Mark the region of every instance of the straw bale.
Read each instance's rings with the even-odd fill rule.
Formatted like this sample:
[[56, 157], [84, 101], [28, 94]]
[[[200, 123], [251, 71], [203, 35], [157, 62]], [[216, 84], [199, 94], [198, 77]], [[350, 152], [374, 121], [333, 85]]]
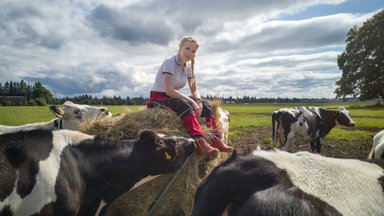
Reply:
[[[189, 136], [183, 126], [181, 120], [177, 117], [175, 113], [163, 108], [154, 108], [152, 109], [145, 109], [133, 112], [126, 110], [124, 114], [113, 118], [99, 119], [83, 124], [81, 130], [86, 133], [91, 134], [97, 134], [105, 138], [112, 139], [129, 139], [136, 138], [139, 131], [145, 128], [152, 129], [160, 133], [171, 135]], [[216, 158], [210, 159], [194, 154], [190, 156], [180, 174], [170, 189], [157, 204], [153, 215], [190, 215], [192, 209], [195, 193], [198, 186], [205, 177], [209, 174], [212, 169], [228, 157], [227, 153], [219, 153]], [[175, 172], [169, 174], [163, 175], [130, 191], [125, 193], [117, 200], [112, 204], [108, 211], [108, 216], [127, 215], [133, 215], [137, 216], [144, 215], [148, 215], [148, 209], [175, 174]], [[212, 136], [212, 130], [201, 124], [204, 131], [207, 137]]]

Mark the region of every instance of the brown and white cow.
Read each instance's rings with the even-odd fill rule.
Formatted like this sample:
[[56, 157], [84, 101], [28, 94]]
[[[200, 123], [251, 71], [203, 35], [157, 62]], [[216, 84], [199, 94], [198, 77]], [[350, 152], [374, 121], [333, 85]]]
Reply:
[[189, 155], [193, 153], [195, 149], [194, 141], [189, 138], [170, 136], [160, 136], [152, 130], [143, 130], [139, 135], [138, 139], [126, 141], [120, 141], [106, 140], [76, 131], [66, 130], [33, 130], [24, 132], [11, 133], [0, 135], [0, 215], [86, 215], [105, 214], [108, 207], [117, 197], [135, 187], [145, 179], [161, 174], [169, 173], [179, 168]]
[[79, 130], [81, 123], [87, 120], [90, 120], [94, 118], [107, 117], [111, 117], [112, 115], [107, 108], [103, 107], [97, 107], [86, 105], [81, 104], [77, 104], [67, 101], [62, 105], [63, 109], [57, 106], [50, 106], [49, 108], [52, 113], [58, 118], [45, 122], [27, 124], [18, 126], [10, 126], [0, 125], [0, 134], [11, 133], [19, 131], [25, 131], [37, 129], [47, 129], [49, 130], [60, 129]]
[[368, 159], [384, 159], [384, 130], [383, 130], [379, 132], [373, 137], [373, 146], [369, 154]]
[[256, 150], [248, 155], [240, 155], [234, 152], [230, 158], [212, 170], [210, 174], [198, 188], [195, 195], [195, 200], [191, 216], [200, 216], [204, 215], [215, 216], [252, 216], [256, 215], [261, 216], [281, 215], [288, 216], [304, 215], [321, 216], [326, 215], [339, 216], [344, 215], [353, 216], [368, 215], [375, 216], [384, 215], [384, 160], [371, 160], [339, 159], [326, 157], [308, 152], [300, 152], [293, 154], [281, 150], [268, 151]]
[[283, 108], [273, 112], [272, 115], [272, 131], [273, 147], [276, 143], [278, 138], [283, 150], [288, 150], [291, 144], [297, 144], [297, 145], [310, 143], [312, 152], [320, 153], [322, 143], [327, 135], [337, 123], [338, 124], [354, 128], [355, 124], [348, 112], [344, 107], [340, 107], [336, 110], [329, 110], [318, 107], [309, 107], [299, 106], [301, 107], [287, 108]]

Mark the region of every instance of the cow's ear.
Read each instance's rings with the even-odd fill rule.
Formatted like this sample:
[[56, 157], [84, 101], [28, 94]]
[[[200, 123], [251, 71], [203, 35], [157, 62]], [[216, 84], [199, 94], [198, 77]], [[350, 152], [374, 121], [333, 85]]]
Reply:
[[74, 103], [70, 101], [66, 101], [63, 105], [64, 106], [69, 106], [74, 105]]
[[152, 130], [148, 129], [144, 129], [139, 132], [139, 139], [145, 143], [156, 143], [158, 138], [158, 136], [156, 132]]
[[61, 108], [53, 105], [54, 106], [50, 106], [49, 109], [55, 116], [61, 118], [63, 116], [64, 112]]
[[238, 152], [235, 150], [234, 150], [231, 156], [231, 160], [235, 160], [240, 157]]
[[341, 111], [345, 110], [346, 109], [342, 106], [341, 106], [336, 110]]
[[227, 165], [238, 159], [240, 156], [239, 154], [235, 149], [232, 153], [231, 157], [222, 163], [222, 165], [226, 166]]

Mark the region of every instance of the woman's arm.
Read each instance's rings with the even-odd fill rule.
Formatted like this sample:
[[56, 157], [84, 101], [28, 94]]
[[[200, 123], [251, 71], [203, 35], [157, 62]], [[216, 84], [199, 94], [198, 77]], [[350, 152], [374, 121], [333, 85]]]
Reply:
[[197, 87], [196, 81], [194, 76], [188, 78], [188, 83], [190, 90], [192, 96], [194, 100], [198, 107], [198, 112], [195, 112], [199, 114], [200, 117], [203, 107], [201, 96], [199, 91]]
[[198, 90], [196, 82], [195, 77], [189, 77], [188, 80], [188, 84], [193, 98], [196, 100], [200, 99], [201, 101], [201, 98], [199, 90]]
[[[172, 98], [179, 99], [183, 99], [189, 103], [194, 109], [196, 114], [197, 114], [200, 116], [202, 109], [202, 103], [200, 107], [199, 102], [196, 103], [193, 99], [187, 96], [179, 91], [174, 89], [173, 86], [173, 78], [171, 74], [165, 73], [164, 74], [164, 81], [166, 92], [167, 95]], [[189, 80], [188, 83], [189, 85]]]
[[189, 103], [194, 102], [191, 98], [185, 95], [179, 91], [174, 89], [173, 86], [173, 78], [171, 74], [165, 73], [164, 74], [164, 81], [166, 92], [166, 94], [170, 97], [177, 99], [183, 99], [189, 102]]

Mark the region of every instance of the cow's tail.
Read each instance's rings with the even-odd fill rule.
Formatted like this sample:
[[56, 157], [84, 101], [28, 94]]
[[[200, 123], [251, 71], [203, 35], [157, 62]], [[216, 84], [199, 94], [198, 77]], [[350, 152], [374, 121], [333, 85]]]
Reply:
[[277, 111], [274, 111], [272, 114], [272, 147], [274, 147], [276, 143], [277, 131], [277, 130], [279, 126], [279, 116]]
[[371, 151], [370, 151], [368, 156], [367, 159], [374, 159], [374, 150], [372, 147]]

